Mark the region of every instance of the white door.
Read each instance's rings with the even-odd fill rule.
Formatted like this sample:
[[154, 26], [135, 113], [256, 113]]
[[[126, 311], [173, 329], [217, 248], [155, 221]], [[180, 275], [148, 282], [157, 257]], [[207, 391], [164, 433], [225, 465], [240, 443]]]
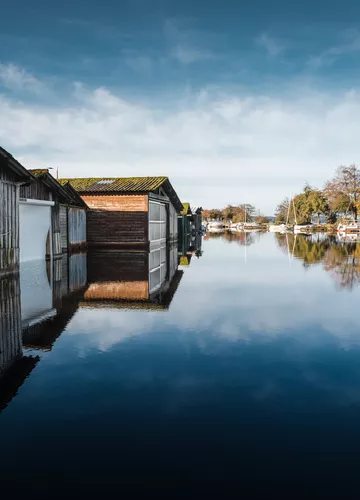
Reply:
[[46, 248], [48, 235], [51, 236], [51, 206], [40, 202], [37, 204], [31, 199], [31, 203], [27, 202], [20, 202], [20, 262], [25, 262], [45, 259], [46, 255]]

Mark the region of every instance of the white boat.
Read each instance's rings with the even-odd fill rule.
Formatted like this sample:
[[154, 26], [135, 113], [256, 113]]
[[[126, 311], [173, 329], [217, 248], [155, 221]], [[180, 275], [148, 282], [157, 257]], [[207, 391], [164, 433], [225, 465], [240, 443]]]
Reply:
[[346, 242], [359, 242], [360, 240], [360, 233], [352, 233], [338, 232], [338, 237], [341, 241]]
[[282, 224], [272, 224], [268, 226], [268, 231], [271, 232], [276, 233], [280, 233], [284, 234], [288, 232], [291, 232], [291, 228], [288, 224], [284, 224], [284, 223]]
[[339, 224], [337, 229], [339, 233], [350, 234], [355, 234], [360, 233], [360, 223], [355, 221], [350, 222], [350, 221], [342, 223]]
[[229, 229], [231, 232], [235, 232], [239, 231], [239, 227], [238, 229], [239, 224], [237, 223], [231, 223]]
[[225, 226], [223, 222], [213, 221], [215, 222], [210, 222], [207, 227], [207, 231], [213, 233], [219, 233], [224, 232], [225, 228]]

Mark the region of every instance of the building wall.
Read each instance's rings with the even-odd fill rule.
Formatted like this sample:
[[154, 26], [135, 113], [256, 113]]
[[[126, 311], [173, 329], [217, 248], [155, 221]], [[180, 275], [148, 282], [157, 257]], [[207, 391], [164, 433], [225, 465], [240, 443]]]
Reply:
[[[30, 185], [25, 185], [20, 187], [20, 198], [30, 199], [34, 200], [53, 201], [55, 203], [51, 210], [52, 242], [52, 257], [60, 257], [62, 253], [62, 244], [59, 201], [56, 196], [51, 191], [39, 178], [31, 182]], [[46, 255], [49, 257], [49, 250]]]
[[69, 207], [68, 212], [68, 242], [70, 248], [85, 246], [86, 244], [87, 238], [86, 234], [87, 230], [87, 223], [86, 210], [81, 208], [73, 207]]
[[12, 181], [11, 177], [4, 169], [0, 167], [0, 201], [1, 205], [0, 210], [0, 276], [6, 273], [18, 270], [20, 254], [19, 247], [19, 187]]
[[169, 205], [170, 225], [170, 241], [173, 242], [177, 241], [178, 237], [178, 214], [171, 202]]
[[133, 212], [148, 212], [148, 196], [144, 193], [139, 195], [82, 195], [82, 198], [88, 206], [89, 208], [93, 209], [110, 211]]
[[62, 252], [67, 252], [68, 248], [68, 209], [66, 205], [60, 205], [60, 225]]
[[87, 241], [90, 246], [101, 246], [112, 245], [142, 247], [145, 248], [148, 243], [148, 195], [135, 195], [102, 196], [84, 196], [83, 199], [91, 209], [87, 214]]

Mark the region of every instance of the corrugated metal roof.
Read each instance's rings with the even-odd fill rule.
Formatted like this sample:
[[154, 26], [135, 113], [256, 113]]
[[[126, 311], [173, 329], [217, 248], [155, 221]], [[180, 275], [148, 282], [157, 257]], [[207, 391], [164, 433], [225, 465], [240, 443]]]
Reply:
[[165, 177], [131, 177], [129, 178], [77, 178], [59, 179], [58, 182], [63, 185], [69, 183], [77, 191], [81, 194], [111, 192], [149, 192], [158, 189], [169, 178]]

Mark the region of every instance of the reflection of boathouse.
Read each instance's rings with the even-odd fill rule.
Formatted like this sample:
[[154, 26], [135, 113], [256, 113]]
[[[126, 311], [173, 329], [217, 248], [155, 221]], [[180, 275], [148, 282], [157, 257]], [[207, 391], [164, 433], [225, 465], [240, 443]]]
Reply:
[[7, 406], [7, 405], [17, 393], [19, 388], [36, 365], [39, 360], [38, 356], [27, 356], [23, 354], [22, 343], [22, 335], [19, 275], [13, 275], [0, 281], [0, 411]]
[[88, 305], [92, 307], [96, 306], [111, 305], [117, 307], [128, 307], [150, 308], [155, 307], [168, 308], [182, 276], [182, 272], [177, 270], [177, 247], [173, 246], [164, 246], [149, 253], [143, 252], [95, 251], [88, 254], [88, 279], [89, 285], [84, 297], [85, 302], [81, 306]]
[[64, 255], [62, 259], [55, 261], [52, 266], [48, 265], [46, 277], [36, 267], [32, 267], [21, 273], [21, 312], [24, 346], [49, 351], [75, 313], [86, 289], [87, 279], [86, 253], [68, 256]]

